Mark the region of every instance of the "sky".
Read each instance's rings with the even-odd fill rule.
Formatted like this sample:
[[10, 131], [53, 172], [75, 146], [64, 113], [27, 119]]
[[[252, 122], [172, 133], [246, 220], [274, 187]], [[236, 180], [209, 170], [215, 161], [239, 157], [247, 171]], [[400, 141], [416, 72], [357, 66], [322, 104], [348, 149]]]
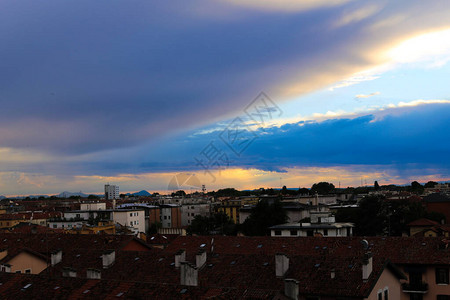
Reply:
[[[450, 180], [450, 117], [450, 6], [447, 1], [266, 0], [116, 1], [24, 1], [0, 1], [0, 195], [56, 194], [63, 191], [101, 193], [105, 183], [120, 185], [120, 191], [172, 192], [174, 179], [179, 188], [192, 191], [204, 184], [208, 190], [230, 187], [249, 189], [264, 187], [310, 187], [314, 182], [327, 181], [341, 187], [379, 184], [407, 184], [415, 180], [421, 182]], [[197, 180], [184, 182], [192, 176]]]

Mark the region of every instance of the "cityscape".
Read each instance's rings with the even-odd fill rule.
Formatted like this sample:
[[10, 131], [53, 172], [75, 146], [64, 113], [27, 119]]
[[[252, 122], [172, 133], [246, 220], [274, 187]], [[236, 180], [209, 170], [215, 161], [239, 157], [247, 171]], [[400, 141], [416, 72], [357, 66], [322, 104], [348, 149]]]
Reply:
[[261, 0], [85, 1], [0, 1], [0, 299], [249, 299], [300, 300], [450, 300], [450, 5], [447, 1]]

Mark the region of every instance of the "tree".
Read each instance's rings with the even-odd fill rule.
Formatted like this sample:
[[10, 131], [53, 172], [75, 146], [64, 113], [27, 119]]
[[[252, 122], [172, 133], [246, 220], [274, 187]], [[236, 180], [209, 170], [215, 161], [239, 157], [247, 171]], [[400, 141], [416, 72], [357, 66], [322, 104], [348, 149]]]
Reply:
[[438, 183], [434, 181], [428, 181], [424, 186], [424, 188], [434, 188]]
[[320, 183], [315, 183], [311, 188], [311, 193], [314, 194], [317, 192], [320, 195], [325, 195], [330, 194], [335, 192], [335, 187], [332, 183], [324, 182], [318, 182]]
[[420, 195], [424, 192], [424, 188], [421, 184], [416, 181], [413, 181], [411, 184], [411, 190], [410, 188], [411, 192], [412, 192], [416, 194]]
[[283, 207], [281, 202], [277, 199], [270, 205], [267, 200], [263, 200], [259, 201], [257, 205], [253, 208], [250, 215], [244, 222], [240, 227], [245, 235], [254, 236], [262, 236], [269, 235], [270, 233], [269, 227], [285, 223], [287, 220], [287, 215], [285, 210]]
[[375, 191], [377, 191], [381, 188], [380, 187], [378, 183], [378, 181], [375, 181], [374, 183], [374, 187]]
[[99, 199], [99, 197], [95, 195], [92, 194], [88, 196], [88, 199]]
[[156, 234], [161, 227], [162, 229], [162, 225], [161, 222], [155, 221], [157, 222], [152, 223], [149, 228], [148, 233], [151, 234]]
[[304, 195], [308, 195], [309, 193], [309, 189], [305, 188], [299, 188], [298, 192], [297, 193], [297, 194]]
[[199, 215], [195, 216], [191, 224], [187, 229], [188, 234], [206, 235], [217, 234], [221, 234], [230, 235], [235, 233], [235, 225], [231, 219], [223, 212], [213, 214], [212, 216], [203, 216]]
[[173, 197], [177, 197], [175, 196], [181, 197], [185, 197], [186, 195], [185, 191], [181, 190], [174, 192], [170, 195]]

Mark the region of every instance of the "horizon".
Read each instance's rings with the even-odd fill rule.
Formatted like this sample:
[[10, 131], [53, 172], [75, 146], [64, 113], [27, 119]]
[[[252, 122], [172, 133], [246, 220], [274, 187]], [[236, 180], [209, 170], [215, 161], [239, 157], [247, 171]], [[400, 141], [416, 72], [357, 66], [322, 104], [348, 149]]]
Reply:
[[[20, 198], [33, 197], [46, 196], [48, 197], [57, 196], [64, 193], [68, 193], [75, 194], [80, 193], [84, 194], [88, 196], [93, 195], [97, 196], [104, 195], [104, 193], [92, 192], [83, 192], [81, 189], [79, 192], [73, 191], [69, 191], [65, 190], [60, 192], [56, 194], [38, 194], [16, 195], [0, 195], [9, 198]], [[145, 189], [146, 188], [134, 191], [120, 191], [120, 194], [135, 194], [143, 191], [147, 192], [151, 194], [157, 193], [164, 196], [170, 195], [178, 190], [159, 190]], [[260, 188], [248, 189], [235, 189], [238, 191], [255, 191], [262, 188], [266, 190], [270, 189], [277, 190], [282, 190], [282, 187], [258, 187]], [[369, 188], [373, 187], [373, 183], [361, 186], [353, 186], [339, 187], [335, 186], [335, 189], [342, 190], [349, 188]], [[181, 188], [177, 191], [181, 190], [185, 191], [187, 195], [201, 192], [201, 187], [197, 189], [185, 189]], [[401, 187], [405, 187], [410, 185], [412, 183], [396, 184], [390, 183], [392, 184], [378, 184], [382, 187], [393, 185]], [[309, 189], [310, 191], [311, 187], [286, 187], [287, 190], [298, 190], [304, 188]], [[207, 190], [206, 193], [211, 192], [216, 192], [221, 189], [234, 188], [232, 187], [224, 187], [219, 189], [213, 190]], [[450, 183], [446, 181], [434, 181], [440, 184], [445, 183]], [[422, 185], [428, 182], [418, 182]], [[334, 183], [330, 182], [331, 183], [334, 185]]]

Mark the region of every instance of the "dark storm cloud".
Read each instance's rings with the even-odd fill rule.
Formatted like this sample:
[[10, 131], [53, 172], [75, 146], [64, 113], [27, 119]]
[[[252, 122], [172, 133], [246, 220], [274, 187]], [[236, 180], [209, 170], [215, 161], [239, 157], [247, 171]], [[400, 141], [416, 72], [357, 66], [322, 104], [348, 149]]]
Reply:
[[[381, 16], [366, 19], [341, 27], [333, 25], [347, 13], [359, 8], [356, 3], [288, 14], [279, 12], [243, 10], [220, 1], [162, 1], [28, 1], [2, 2], [0, 12], [0, 104], [2, 111], [0, 122], [0, 147], [35, 149], [65, 155], [72, 155], [139, 145], [168, 133], [190, 129], [230, 115], [252, 99], [262, 88], [275, 96], [297, 95], [340, 79], [354, 72], [357, 68], [373, 63], [365, 51], [377, 43], [390, 41], [414, 28], [406, 23], [390, 29], [388, 34], [362, 30], [373, 22], [382, 20]], [[410, 4], [412, 15], [419, 14], [425, 16], [431, 8], [421, 9], [418, 4]], [[403, 10], [401, 6], [392, 5], [383, 12], [386, 17]], [[432, 27], [439, 23], [432, 18], [422, 17], [422, 21]]]

